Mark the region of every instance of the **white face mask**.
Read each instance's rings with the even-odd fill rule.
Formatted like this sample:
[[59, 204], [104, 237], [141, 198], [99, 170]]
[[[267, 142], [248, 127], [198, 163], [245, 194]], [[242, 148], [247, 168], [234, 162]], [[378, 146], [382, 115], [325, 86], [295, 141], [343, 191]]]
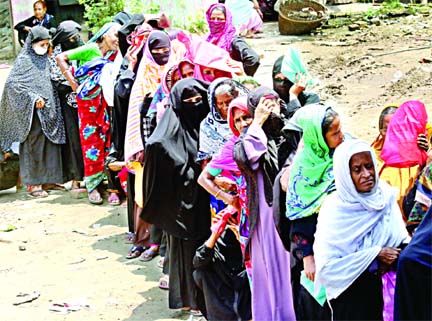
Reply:
[[34, 50], [36, 54], [41, 56], [47, 53], [48, 48], [46, 48], [39, 46], [33, 46], [33, 50]]

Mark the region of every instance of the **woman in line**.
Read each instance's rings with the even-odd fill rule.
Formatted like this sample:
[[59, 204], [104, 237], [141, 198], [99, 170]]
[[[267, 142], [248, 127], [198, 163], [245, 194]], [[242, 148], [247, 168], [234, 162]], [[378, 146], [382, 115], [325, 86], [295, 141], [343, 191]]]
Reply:
[[[103, 199], [98, 189], [104, 178], [104, 162], [110, 146], [110, 123], [107, 103], [103, 95], [102, 88], [100, 84], [100, 76], [105, 65], [114, 61], [117, 54], [118, 44], [117, 31], [121, 25], [114, 23], [108, 23], [100, 29], [86, 45], [59, 54], [56, 58], [58, 64], [63, 74], [71, 85], [73, 91], [77, 92], [77, 98], [80, 135], [84, 166], [84, 179], [88, 193], [88, 198], [90, 203], [99, 205], [103, 203]], [[69, 68], [69, 61], [78, 61], [80, 67], [77, 71]]]
[[316, 266], [315, 289], [319, 289], [324, 286], [327, 298], [332, 310], [333, 320], [383, 320], [383, 289], [381, 275], [391, 270], [398, 259], [402, 243], [410, 241], [396, 200], [397, 191], [386, 183], [379, 180], [376, 158], [372, 149], [366, 142], [359, 140], [352, 140], [343, 142], [336, 150], [334, 156], [334, 171], [336, 187], [336, 192], [327, 197], [320, 210], [314, 247]]
[[62, 171], [61, 144], [65, 144], [65, 130], [59, 101], [55, 98], [50, 76], [50, 67], [47, 54], [50, 38], [48, 30], [40, 26], [36, 26], [31, 29], [27, 37], [24, 47], [18, 56], [6, 81], [0, 106], [0, 151], [9, 151], [13, 142], [19, 142], [20, 173], [23, 184], [28, 185], [29, 196], [38, 197], [48, 197], [47, 191], [42, 190], [42, 183], [63, 183]]
[[[406, 168], [399, 168], [386, 165], [381, 156], [386, 138], [388, 129], [390, 125], [390, 122], [396, 112], [400, 107], [397, 105], [389, 105], [382, 110], [380, 115], [378, 124], [379, 126], [379, 135], [371, 145], [375, 152], [377, 159], [380, 179], [385, 181], [392, 186], [397, 187], [399, 190], [398, 204], [403, 211], [403, 200], [413, 186], [421, 169], [417, 164]], [[428, 140], [424, 134], [419, 134], [417, 140], [417, 146], [422, 150], [427, 151], [429, 147]], [[394, 126], [404, 126], [406, 129], [413, 126], [409, 123], [404, 123], [399, 122]], [[402, 212], [405, 219], [408, 217], [409, 213]]]
[[[238, 207], [239, 240], [245, 264], [249, 279], [251, 279], [251, 265], [250, 258], [246, 251], [246, 245], [248, 241], [249, 233], [248, 219], [249, 213], [247, 206], [246, 185], [246, 180], [241, 174], [233, 155], [234, 151], [234, 147], [240, 135], [249, 127], [253, 120], [249, 113], [247, 102], [247, 96], [240, 96], [231, 101], [229, 106], [227, 119], [232, 135], [219, 152], [215, 153], [210, 161], [203, 170], [198, 179], [198, 183], [206, 189], [212, 197], [234, 207]], [[222, 182], [221, 177], [225, 178]]]
[[300, 283], [301, 271], [304, 270], [307, 278], [313, 281], [315, 274], [315, 267], [313, 247], [319, 208], [327, 195], [335, 190], [333, 172], [333, 153], [335, 148], [342, 143], [344, 136], [341, 127], [339, 115], [330, 107], [321, 105], [307, 105], [297, 111], [284, 129], [296, 129], [303, 132], [303, 148], [298, 150], [290, 167], [286, 168], [289, 174], [288, 181], [281, 184], [287, 186], [286, 197], [286, 216], [290, 220], [291, 260], [291, 276], [297, 320], [324, 320], [329, 319], [328, 307], [322, 308]]
[[197, 289], [192, 275], [193, 271], [192, 261], [196, 250], [209, 235], [210, 227], [209, 198], [207, 193], [196, 182], [201, 170], [200, 166], [195, 161], [198, 149], [199, 125], [209, 111], [207, 95], [208, 83], [194, 79], [182, 79], [172, 89], [170, 95], [170, 104], [156, 128], [146, 144], [144, 173], [143, 177], [144, 185], [144, 206], [141, 218], [159, 227], [169, 234], [169, 307], [173, 309], [187, 309], [198, 310]]
[[[79, 134], [77, 104], [74, 92], [59, 68], [56, 61], [56, 56], [65, 51], [73, 49], [84, 45], [79, 33], [82, 27], [74, 21], [69, 20], [60, 23], [54, 36], [51, 42], [54, 48], [50, 58], [51, 70], [51, 79], [53, 83], [54, 89], [60, 100], [62, 113], [65, 124], [66, 136], [66, 144], [62, 146], [63, 171], [64, 181], [67, 182], [72, 180], [71, 191], [71, 195], [77, 198], [88, 192], [84, 189], [80, 189], [80, 181], [82, 181], [84, 176], [84, 167]], [[77, 65], [72, 63], [76, 70]]]
[[13, 28], [18, 31], [18, 39], [21, 46], [24, 46], [25, 41], [29, 32], [32, 27], [37, 26], [41, 26], [47, 29], [55, 28], [57, 25], [53, 16], [47, 13], [47, 6], [45, 1], [39, 0], [34, 2], [33, 6], [34, 12], [34, 16], [31, 17], [19, 23]]
[[[285, 249], [279, 236], [274, 223], [272, 207], [273, 199], [272, 195], [274, 180], [278, 172], [277, 145], [277, 137], [281, 135], [281, 130], [283, 126], [280, 100], [277, 93], [266, 87], [259, 87], [248, 94], [248, 110], [253, 119], [252, 123], [236, 144], [234, 151], [234, 157], [242, 173], [246, 177], [246, 182], [249, 216], [249, 238], [246, 251], [250, 254], [252, 266], [252, 313], [253, 319], [258, 321], [269, 320], [295, 320], [295, 317], [290, 280], [290, 261], [289, 254]], [[281, 272], [280, 268], [287, 269]]]
[[206, 18], [209, 25], [210, 33], [207, 38], [207, 42], [214, 44], [228, 52], [231, 58], [242, 63], [244, 71], [248, 76], [253, 76], [260, 65], [260, 59], [257, 53], [250, 47], [247, 44], [244, 40], [236, 35], [236, 30], [232, 23], [232, 16], [230, 10], [223, 4], [218, 3], [210, 5], [206, 13]]

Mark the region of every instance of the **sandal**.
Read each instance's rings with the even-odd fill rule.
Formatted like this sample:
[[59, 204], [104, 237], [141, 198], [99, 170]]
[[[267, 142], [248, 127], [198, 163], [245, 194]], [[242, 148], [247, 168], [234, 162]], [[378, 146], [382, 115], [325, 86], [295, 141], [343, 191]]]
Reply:
[[111, 193], [108, 198], [108, 201], [109, 205], [114, 206], [119, 206], [121, 202], [120, 203], [120, 199], [117, 193]]
[[126, 254], [126, 259], [131, 259], [139, 257], [144, 251], [144, 248], [140, 246], [132, 246], [127, 255]]
[[38, 189], [30, 191], [28, 195], [34, 198], [44, 198], [49, 196], [49, 194], [47, 192], [42, 189]]
[[145, 251], [140, 255], [139, 260], [145, 262], [150, 261], [155, 257], [158, 255], [159, 249], [160, 248], [155, 249], [154, 247], [151, 247]]
[[169, 275], [163, 275], [159, 280], [159, 288], [165, 290], [169, 290]]
[[96, 189], [96, 192], [92, 191], [93, 192], [88, 193], [88, 199], [91, 204], [97, 205], [101, 205], [103, 202], [103, 200], [99, 192]]

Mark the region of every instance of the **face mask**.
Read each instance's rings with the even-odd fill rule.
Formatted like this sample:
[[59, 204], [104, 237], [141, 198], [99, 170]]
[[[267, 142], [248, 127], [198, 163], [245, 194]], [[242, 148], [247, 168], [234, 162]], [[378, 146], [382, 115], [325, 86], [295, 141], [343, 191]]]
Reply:
[[222, 21], [210, 21], [209, 24], [210, 33], [213, 34], [218, 34], [223, 32], [226, 22]]
[[274, 113], [271, 113], [265, 122], [262, 127], [263, 131], [268, 135], [272, 137], [276, 137], [280, 136], [280, 133], [284, 125], [283, 119], [282, 118], [283, 116], [278, 115]]
[[286, 80], [273, 79], [273, 89], [279, 94], [280, 98], [286, 102], [289, 102], [289, 96], [290, 98], [289, 92], [290, 88], [292, 85], [292, 83]]
[[41, 56], [47, 53], [48, 48], [46, 48], [38, 46], [33, 46], [33, 50], [34, 50], [36, 54]]
[[170, 52], [169, 50], [168, 52], [162, 53], [152, 53], [152, 56], [154, 60], [157, 64], [161, 66], [167, 64], [169, 60]]
[[65, 51], [69, 50], [74, 49], [83, 45], [85, 45], [84, 44], [83, 40], [79, 37], [77, 40], [70, 42], [72, 41], [65, 41], [65, 42], [61, 44], [62, 50]]

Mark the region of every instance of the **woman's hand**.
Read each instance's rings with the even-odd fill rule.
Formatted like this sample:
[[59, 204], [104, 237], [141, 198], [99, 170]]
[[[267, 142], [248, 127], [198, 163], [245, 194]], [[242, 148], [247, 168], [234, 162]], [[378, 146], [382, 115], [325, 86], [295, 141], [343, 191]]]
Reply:
[[133, 54], [132, 51], [134, 48], [131, 46], [130, 46], [127, 51], [126, 55], [126, 59], [127, 59], [129, 64], [128, 65], [128, 69], [132, 71], [134, 71], [137, 61], [137, 56], [135, 52]]
[[417, 138], [417, 144], [419, 148], [427, 152], [428, 151], [430, 147], [429, 142], [425, 134], [419, 134]]
[[234, 71], [237, 76], [241, 76], [244, 75], [244, 72], [242, 63], [232, 59], [227, 59], [226, 62], [227, 66], [228, 66], [233, 69], [234, 69]]
[[38, 98], [35, 103], [35, 107], [38, 109], [43, 109], [45, 105], [45, 100], [42, 98]]
[[274, 106], [274, 104], [271, 100], [264, 98], [266, 97], [261, 97], [260, 101], [259, 102], [255, 111], [255, 115], [253, 121], [253, 123], [261, 127], [267, 119], [272, 111]]
[[291, 87], [289, 91], [290, 95], [290, 100], [296, 99], [300, 93], [304, 91], [306, 87], [308, 79], [307, 75], [301, 73], [296, 75], [296, 81], [294, 85], [292, 86]]
[[236, 192], [237, 190], [237, 188], [236, 183], [228, 178], [221, 176], [215, 176], [213, 180], [214, 184], [215, 184], [220, 188], [227, 191]]
[[378, 261], [388, 266], [392, 265], [398, 258], [401, 250], [397, 248], [387, 247], [383, 247], [385, 248], [382, 248], [377, 257]]
[[312, 255], [310, 255], [303, 258], [303, 262], [305, 274], [308, 279], [312, 281], [314, 281], [316, 269], [315, 266], [314, 256]]

